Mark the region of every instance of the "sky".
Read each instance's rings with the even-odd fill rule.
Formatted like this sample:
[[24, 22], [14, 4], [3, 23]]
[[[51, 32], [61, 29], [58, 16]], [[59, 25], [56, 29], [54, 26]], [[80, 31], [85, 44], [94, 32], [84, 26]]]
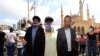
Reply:
[[[60, 17], [61, 19], [60, 15], [60, 11], [61, 5], [62, 3], [64, 13], [64, 17], [66, 15], [70, 15], [70, 10], [72, 13], [73, 14], [77, 14], [79, 10], [79, 0], [36, 0], [36, 6], [35, 4], [36, 8], [36, 15], [37, 15], [42, 19], [42, 23], [44, 21], [45, 17], [50, 16], [54, 18], [54, 23], [52, 24], [56, 25], [60, 25]], [[11, 25], [15, 24], [21, 19], [26, 17], [27, 19], [27, 0], [0, 0], [0, 24], [4, 24]], [[90, 13], [91, 18], [93, 14], [95, 18], [97, 23], [98, 23], [100, 22], [99, 18], [100, 20], [100, 15], [99, 17], [100, 11], [99, 12], [100, 8], [100, 5], [99, 7], [100, 3], [100, 0], [85, 0], [83, 7], [84, 7], [84, 20], [88, 19], [86, 17], [86, 10], [87, 2], [89, 7]], [[31, 11], [30, 12], [30, 20], [34, 15], [34, 10], [33, 10]], [[32, 5], [34, 0], [28, 0], [30, 1], [29, 4], [29, 9], [30, 9]]]

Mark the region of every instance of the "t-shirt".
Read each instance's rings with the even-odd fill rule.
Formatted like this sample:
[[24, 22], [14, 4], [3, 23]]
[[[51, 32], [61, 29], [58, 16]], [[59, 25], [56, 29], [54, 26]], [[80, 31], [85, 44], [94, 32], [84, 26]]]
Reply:
[[91, 34], [87, 33], [87, 38], [90, 40], [96, 40], [96, 35], [98, 34], [95, 33]]
[[7, 33], [5, 37], [6, 38], [6, 42], [9, 43], [15, 43], [16, 42], [15, 39], [17, 39], [16, 33], [10, 32], [11, 33]]
[[26, 32], [21, 30], [18, 32], [17, 43], [17, 48], [23, 48], [23, 46], [22, 39], [19, 38], [24, 38], [24, 37], [26, 33]]
[[85, 43], [86, 45], [86, 38], [84, 36], [82, 39], [82, 36], [79, 40], [80, 44], [84, 45]]
[[80, 38], [80, 42], [86, 42], [86, 38], [82, 37], [84, 38]]
[[18, 32], [18, 36], [20, 36], [24, 37], [26, 33], [25, 31], [21, 30]]

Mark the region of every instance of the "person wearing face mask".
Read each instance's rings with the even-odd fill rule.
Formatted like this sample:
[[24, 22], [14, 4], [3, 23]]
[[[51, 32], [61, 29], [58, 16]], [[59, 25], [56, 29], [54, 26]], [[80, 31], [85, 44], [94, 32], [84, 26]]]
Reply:
[[90, 26], [89, 28], [89, 32], [87, 34], [88, 43], [87, 41], [88, 45], [88, 56], [93, 56], [91, 55], [96, 56], [96, 47], [97, 39], [97, 35], [94, 31], [94, 27]]
[[46, 17], [45, 20], [45, 31], [47, 32], [51, 32], [53, 30], [52, 25], [53, 21], [54, 21], [52, 17]]
[[56, 34], [57, 36], [56, 32], [51, 32], [53, 31], [52, 26], [53, 21], [54, 21], [52, 17], [46, 17], [44, 21], [45, 23], [44, 27], [45, 25], [45, 34], [46, 38], [45, 42], [46, 40], [45, 47], [45, 56], [57, 56], [56, 47]]

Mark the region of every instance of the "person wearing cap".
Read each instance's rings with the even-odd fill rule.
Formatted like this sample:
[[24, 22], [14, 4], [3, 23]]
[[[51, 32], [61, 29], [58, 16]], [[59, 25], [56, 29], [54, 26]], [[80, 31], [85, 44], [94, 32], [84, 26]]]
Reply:
[[52, 32], [53, 30], [52, 25], [53, 21], [54, 21], [52, 17], [46, 17], [45, 20], [45, 26], [44, 24], [45, 28], [45, 31], [48, 32]]
[[45, 25], [45, 34], [46, 38], [45, 49], [45, 56], [57, 56], [56, 47], [56, 34], [57, 36], [56, 32], [52, 32], [53, 30], [52, 25], [53, 21], [54, 21], [52, 17], [46, 17], [44, 21], [45, 23], [44, 27]]
[[40, 24], [41, 20], [39, 17], [40, 16], [35, 16], [32, 18], [33, 20], [32, 26], [27, 29], [26, 32], [25, 37], [24, 38], [26, 43], [25, 44], [24, 56], [44, 56], [45, 48], [45, 37], [44, 30], [41, 26]]
[[5, 37], [4, 39], [5, 35], [5, 34], [2, 30], [2, 28], [0, 28], [0, 56], [4, 56], [3, 52], [4, 50], [4, 45]]

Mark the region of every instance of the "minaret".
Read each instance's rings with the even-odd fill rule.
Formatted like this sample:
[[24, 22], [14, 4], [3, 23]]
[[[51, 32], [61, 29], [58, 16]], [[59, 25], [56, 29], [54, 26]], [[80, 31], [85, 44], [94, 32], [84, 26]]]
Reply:
[[90, 17], [90, 16], [88, 4], [87, 5], [87, 18], [89, 21]]
[[79, 10], [80, 16], [80, 20], [83, 20], [83, 4], [82, 0], [80, 0], [79, 3]]
[[95, 20], [94, 15], [92, 15], [92, 26], [94, 26], [94, 24]]
[[72, 16], [72, 11], [70, 9], [70, 16]]
[[64, 22], [63, 17], [63, 12], [62, 3], [61, 6], [61, 26], [62, 28], [64, 23], [63, 20]]

